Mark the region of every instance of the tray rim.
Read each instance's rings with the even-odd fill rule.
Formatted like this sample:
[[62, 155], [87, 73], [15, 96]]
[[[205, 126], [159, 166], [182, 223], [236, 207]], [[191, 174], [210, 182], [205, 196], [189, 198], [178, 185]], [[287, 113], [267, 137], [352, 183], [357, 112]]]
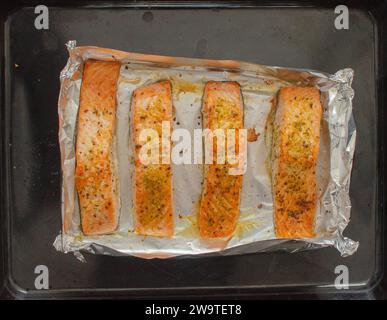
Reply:
[[[0, 288], [0, 299], [5, 291], [14, 298], [32, 299], [39, 298], [72, 297], [76, 298], [87, 297], [109, 297], [109, 293], [114, 293], [114, 296], [146, 296], [153, 295], [157, 292], [164, 297], [188, 296], [226, 296], [231, 295], [235, 298], [235, 292], [247, 296], [257, 295], [262, 296], [273, 294], [279, 295], [322, 294], [336, 294], [340, 291], [330, 287], [325, 288], [313, 286], [296, 286], [286, 287], [278, 285], [265, 290], [262, 286], [216, 287], [212, 286], [204, 287], [146, 288], [117, 288], [105, 289], [101, 288], [87, 289], [58, 289], [43, 291], [35, 290], [27, 291], [15, 283], [12, 273], [9, 242], [10, 244], [11, 223], [9, 213], [12, 207], [9, 200], [10, 190], [10, 181], [7, 173], [10, 169], [10, 159], [6, 144], [9, 139], [9, 133], [5, 126], [9, 116], [7, 112], [9, 83], [4, 79], [7, 72], [5, 46], [7, 39], [7, 27], [12, 16], [21, 9], [33, 7], [29, 5], [24, 7], [17, 6], [8, 11], [1, 28], [1, 68], [2, 72], [1, 85], [1, 96], [2, 106], [0, 115], [2, 136], [1, 147], [2, 158], [0, 175], [1, 179], [1, 221], [5, 222], [0, 227], [2, 234], [2, 271], [0, 268], [0, 278], [2, 275], [3, 288]], [[373, 21], [375, 40], [374, 65], [377, 82], [375, 88], [377, 123], [377, 172], [378, 178], [376, 184], [376, 215], [375, 219], [376, 229], [383, 228], [383, 219], [385, 199], [384, 194], [385, 164], [383, 151], [386, 145], [385, 129], [383, 125], [384, 115], [383, 106], [386, 96], [381, 96], [376, 92], [385, 92], [386, 85], [380, 75], [377, 66], [379, 61], [383, 61], [384, 53], [380, 44], [383, 37], [379, 29], [380, 18], [377, 12], [365, 9]], [[211, 8], [232, 9], [239, 8], [284, 7], [305, 7], [301, 4], [295, 5], [296, 1], [289, 1], [287, 5], [274, 3], [260, 5], [252, 1], [234, 1], [230, 2], [220, 1], [209, 2], [197, 1], [157, 1], [152, 3], [142, 2], [130, 2], [118, 7], [158, 9]], [[367, 284], [361, 285], [345, 291], [344, 295], [357, 294], [362, 294], [372, 291], [377, 288], [383, 277], [383, 264], [382, 253], [383, 245], [378, 239], [375, 243], [375, 271], [374, 275]], [[65, 5], [60, 1], [49, 1], [48, 6], [68, 8], [73, 5], [69, 0]], [[90, 4], [89, 1], [84, 1], [85, 5], [77, 6], [84, 9], [92, 8], [101, 9], [107, 7], [102, 4]], [[307, 7], [325, 7], [310, 3]], [[387, 1], [381, 1], [385, 6]], [[380, 67], [383, 71], [383, 62]]]

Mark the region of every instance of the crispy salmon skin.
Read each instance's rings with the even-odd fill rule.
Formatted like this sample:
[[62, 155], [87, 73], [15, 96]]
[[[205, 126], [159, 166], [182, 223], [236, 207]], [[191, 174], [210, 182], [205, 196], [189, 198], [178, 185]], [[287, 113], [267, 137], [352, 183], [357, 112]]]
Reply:
[[135, 148], [134, 194], [135, 220], [135, 232], [140, 235], [166, 237], [171, 237], [173, 233], [172, 179], [172, 172], [170, 164], [162, 164], [161, 154], [163, 152], [160, 147], [160, 155], [159, 164], [144, 164], [140, 158], [140, 152], [143, 145], [140, 140], [140, 134], [142, 129], [152, 129], [157, 131], [160, 143], [162, 136], [162, 125], [163, 121], [171, 123], [173, 115], [171, 85], [169, 81], [162, 81], [136, 89], [132, 98], [132, 135]]
[[[242, 175], [230, 175], [229, 170], [231, 166], [227, 161], [223, 164], [218, 164], [216, 154], [217, 151], [216, 140], [213, 145], [213, 164], [208, 164], [204, 165], [204, 184], [199, 208], [198, 225], [201, 238], [220, 238], [232, 236], [236, 226], [240, 211], [240, 202], [242, 182]], [[204, 123], [204, 127], [211, 130], [220, 129], [236, 129], [236, 137], [238, 137], [238, 129], [243, 129], [243, 103], [240, 86], [237, 82], [218, 82], [212, 81], [207, 83], [204, 90], [203, 105], [202, 110]], [[238, 139], [236, 139], [236, 152], [238, 152]]]
[[287, 87], [280, 89], [278, 94], [276, 111], [273, 125], [272, 180], [274, 203], [274, 218], [275, 230], [277, 238], [306, 238], [315, 236], [314, 230], [317, 201], [316, 168], [320, 144], [320, 126], [322, 114], [322, 106], [320, 100], [320, 92], [317, 88], [309, 87]]
[[84, 65], [82, 84], [80, 94], [76, 148], [76, 161], [75, 182], [79, 199], [82, 231], [87, 235], [95, 235], [111, 233], [117, 228], [119, 213], [119, 201], [116, 171], [115, 148], [114, 140], [116, 117], [116, 96], [117, 82], [121, 63], [91, 60], [87, 60]]

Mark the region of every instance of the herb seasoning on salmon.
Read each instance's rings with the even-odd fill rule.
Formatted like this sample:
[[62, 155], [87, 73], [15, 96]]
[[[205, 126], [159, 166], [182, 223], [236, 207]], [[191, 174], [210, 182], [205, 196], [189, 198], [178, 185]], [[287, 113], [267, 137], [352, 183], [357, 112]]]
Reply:
[[78, 194], [81, 217], [81, 224], [84, 234], [89, 235], [105, 234], [114, 232], [117, 227], [119, 212], [119, 199], [117, 181], [117, 172], [115, 154], [115, 145], [114, 141], [116, 118], [116, 92], [120, 66], [119, 62], [87, 60], [84, 65], [82, 84], [80, 94], [80, 100], [76, 148], [76, 162], [75, 183]]
[[316, 167], [320, 143], [320, 125], [322, 114], [322, 106], [320, 100], [320, 93], [317, 88], [309, 87], [286, 87], [279, 90], [275, 116], [273, 125], [272, 180], [274, 204], [274, 218], [276, 237], [281, 238], [300, 238], [313, 237], [317, 199], [316, 174]]
[[159, 164], [143, 164], [140, 158], [140, 152], [143, 145], [140, 140], [140, 134], [142, 129], [152, 129], [156, 131], [161, 143], [162, 137], [162, 123], [167, 122], [172, 123], [173, 115], [171, 85], [169, 81], [161, 81], [156, 83], [139, 88], [134, 91], [132, 99], [132, 132], [133, 142], [135, 146], [135, 167], [134, 178], [135, 184], [134, 188], [135, 192], [134, 204], [135, 208], [135, 230], [137, 234], [150, 236], [171, 237], [173, 233], [172, 179], [172, 172], [170, 164], [162, 164], [162, 155], [163, 151], [160, 146], [160, 155]]
[[[200, 204], [198, 221], [199, 231], [202, 238], [213, 238], [230, 237], [235, 230], [237, 221], [240, 213], [240, 202], [242, 182], [243, 175], [230, 175], [229, 170], [232, 166], [227, 161], [223, 164], [217, 164], [217, 145], [215, 140], [213, 144], [214, 163], [204, 165], [204, 184]], [[203, 112], [204, 127], [211, 130], [222, 129], [235, 129], [236, 143], [236, 154], [238, 151], [238, 129], [243, 129], [243, 104], [240, 86], [237, 82], [218, 82], [212, 81], [207, 83], [204, 90]]]

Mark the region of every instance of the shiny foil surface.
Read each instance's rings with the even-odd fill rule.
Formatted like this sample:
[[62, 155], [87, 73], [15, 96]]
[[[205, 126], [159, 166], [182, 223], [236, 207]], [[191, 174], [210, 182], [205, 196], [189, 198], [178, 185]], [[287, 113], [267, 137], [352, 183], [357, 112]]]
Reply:
[[[352, 113], [352, 100], [354, 92], [351, 86], [353, 71], [349, 69], [340, 70], [333, 75], [315, 71], [266, 66], [230, 60], [208, 60], [161, 56], [131, 53], [96, 47], [77, 47], [75, 41], [68, 41], [67, 46], [70, 57], [60, 76], [61, 85], [58, 105], [59, 121], [59, 136], [62, 172], [62, 230], [53, 243], [57, 251], [72, 252], [83, 261], [82, 250], [97, 254], [118, 255], [132, 255], [145, 258], [166, 258], [184, 255], [211, 254], [238, 254], [276, 250], [296, 251], [334, 245], [343, 256], [352, 255], [357, 249], [359, 243], [343, 236], [343, 232], [350, 220], [351, 203], [349, 196], [350, 178], [356, 138], [356, 129]], [[193, 129], [202, 128], [201, 108], [204, 84], [208, 81], [236, 81], [240, 84], [244, 102], [244, 125], [246, 129], [255, 131], [257, 138], [247, 144], [247, 170], [244, 176], [241, 196], [240, 215], [234, 234], [231, 238], [214, 244], [200, 239], [196, 222], [203, 181], [203, 165], [177, 165], [172, 163], [173, 183], [174, 234], [172, 238], [142, 236], [134, 234], [134, 214], [132, 192], [133, 148], [130, 136], [130, 115], [131, 97], [134, 89], [161, 80], [171, 81], [175, 116], [172, 128], [185, 128], [193, 134]], [[320, 147], [317, 169], [317, 182], [319, 199], [315, 223], [316, 238], [304, 239], [276, 239], [273, 222], [273, 200], [271, 190], [269, 151], [270, 145], [270, 125], [267, 120], [278, 90], [284, 86], [314, 86], [320, 89], [323, 108]], [[95, 236], [84, 236], [81, 229], [77, 194], [74, 183], [76, 128], [82, 78], [83, 62], [88, 59], [121, 61], [121, 67], [117, 91], [117, 116], [116, 137], [121, 207], [118, 228], [114, 234]]]

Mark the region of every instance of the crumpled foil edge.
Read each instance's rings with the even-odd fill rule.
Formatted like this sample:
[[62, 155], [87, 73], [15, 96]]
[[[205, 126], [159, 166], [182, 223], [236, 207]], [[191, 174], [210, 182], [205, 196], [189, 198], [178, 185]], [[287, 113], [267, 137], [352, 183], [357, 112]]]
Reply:
[[[343, 257], [349, 256], [356, 252], [359, 243], [342, 235], [350, 219], [351, 202], [349, 196], [350, 179], [356, 139], [356, 128], [352, 113], [352, 101], [354, 92], [351, 86], [353, 75], [353, 70], [348, 68], [340, 70], [332, 75], [316, 71], [301, 69], [292, 69], [257, 65], [235, 61], [222, 61], [232, 68], [243, 68], [249, 71], [259, 71], [268, 76], [288, 77], [293, 79], [296, 73], [300, 75], [299, 85], [312, 80], [321, 92], [326, 94], [329, 101], [329, 110], [330, 120], [326, 119], [329, 125], [330, 147], [330, 180], [322, 199], [323, 205], [331, 210], [331, 219], [327, 219], [326, 229], [333, 231], [319, 238], [305, 239], [270, 239], [233, 247], [222, 251], [203, 252], [198, 256], [209, 255], [227, 255], [279, 250], [294, 252], [330, 246], [335, 247]], [[63, 117], [70, 100], [74, 99], [73, 105], [77, 108], [78, 102], [74, 96], [74, 86], [80, 86], [81, 80], [81, 68], [83, 59], [96, 56], [102, 59], [122, 59], [127, 54], [132, 57], [143, 56], [151, 57], [155, 56], [126, 53], [119, 51], [94, 47], [76, 47], [76, 41], [72, 40], [66, 44], [70, 56], [65, 67], [60, 74], [61, 87], [58, 104], [59, 124], [59, 135], [62, 169], [66, 160], [65, 149], [75, 153], [72, 139], [67, 138], [75, 135], [63, 123]], [[65, 253], [73, 252], [77, 259], [83, 262], [87, 262], [80, 251], [98, 254], [117, 256], [129, 254], [100, 244], [91, 242], [84, 242], [76, 236], [65, 233], [72, 221], [71, 215], [66, 214], [66, 210], [73, 212], [75, 208], [64, 204], [73, 204], [73, 201], [69, 201], [74, 195], [74, 177], [62, 177], [62, 231], [56, 238], [53, 244], [56, 249]], [[136, 253], [135, 256], [146, 258], [155, 258], [186, 257], [187, 255], [152, 254], [146, 253], [142, 254]], [[171, 62], [174, 58], [168, 57], [161, 57], [166, 61]], [[178, 60], [191, 60], [184, 58], [175, 58]], [[75, 170], [75, 163], [70, 164]], [[83, 58], [78, 50], [83, 52]]]

